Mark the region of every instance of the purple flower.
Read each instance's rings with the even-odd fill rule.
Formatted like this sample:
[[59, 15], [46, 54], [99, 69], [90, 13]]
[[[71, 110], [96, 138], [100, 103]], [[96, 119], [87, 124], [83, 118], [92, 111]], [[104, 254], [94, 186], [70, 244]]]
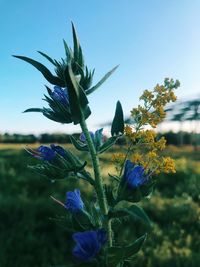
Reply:
[[56, 153], [62, 156], [63, 158], [65, 155], [65, 151], [61, 146], [57, 146], [53, 144], [51, 144], [50, 147], [42, 145], [35, 150], [29, 149], [27, 149], [27, 153], [28, 152], [34, 157], [41, 160], [51, 161], [56, 157]]
[[[103, 139], [103, 133], [102, 135], [103, 129], [103, 128], [96, 130], [94, 134], [92, 131], [89, 131], [89, 133], [91, 137], [93, 140], [93, 141], [97, 142], [101, 144]], [[79, 138], [82, 142], [86, 142], [86, 138], [84, 133], [81, 133], [80, 137]]]
[[125, 164], [124, 179], [125, 180], [127, 184], [130, 189], [135, 188], [136, 188], [147, 183], [148, 181], [148, 175], [145, 175], [145, 170], [142, 166], [136, 165], [129, 160], [127, 160]]
[[80, 190], [76, 189], [75, 188], [74, 192], [72, 191], [68, 191], [66, 194], [67, 200], [66, 198], [65, 206], [70, 212], [75, 213], [79, 212], [79, 211], [83, 210], [84, 206], [84, 204], [81, 198]]
[[54, 86], [54, 89], [52, 93], [51, 94], [52, 99], [61, 103], [64, 105], [68, 105], [69, 103], [69, 97], [68, 92], [66, 88], [62, 89], [62, 88], [58, 86]]
[[[86, 138], [84, 133], [82, 132], [79, 138], [84, 144], [86, 142]], [[94, 133], [91, 131], [89, 131], [89, 133], [92, 139], [94, 140]]]
[[57, 146], [53, 144], [50, 145], [50, 146], [53, 151], [54, 151], [63, 157], [64, 157], [66, 153], [64, 149], [60, 146]]
[[107, 239], [107, 235], [105, 230], [104, 229], [100, 229], [95, 231], [90, 231], [80, 232], [73, 234], [73, 238], [76, 243], [76, 245], [73, 250], [73, 255], [79, 259], [80, 260], [86, 262], [90, 261], [96, 257], [96, 256], [100, 251], [103, 245], [106, 243]]
[[50, 148], [46, 146], [40, 145], [42, 146], [38, 147], [38, 149], [34, 151], [31, 151], [31, 154], [36, 158], [43, 160], [49, 161], [53, 160], [56, 154], [55, 151]]

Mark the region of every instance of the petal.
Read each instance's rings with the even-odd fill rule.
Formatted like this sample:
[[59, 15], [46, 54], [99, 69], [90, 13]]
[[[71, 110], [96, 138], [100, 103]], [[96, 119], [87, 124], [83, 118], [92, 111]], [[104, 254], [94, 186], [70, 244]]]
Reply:
[[75, 188], [74, 192], [72, 191], [68, 191], [66, 194], [66, 201], [65, 205], [67, 209], [68, 209], [72, 212], [77, 212], [83, 209], [84, 208], [84, 204], [81, 198], [80, 190], [76, 189]]
[[89, 261], [91, 258], [90, 254], [89, 254], [82, 249], [79, 245], [76, 245], [74, 248], [72, 254], [73, 252], [73, 255], [83, 261]]
[[128, 173], [127, 178], [127, 182], [130, 187], [137, 187], [143, 184], [144, 172], [144, 168], [141, 166], [135, 166], [135, 168]]
[[100, 248], [100, 244], [99, 244], [97, 239], [97, 235], [96, 231], [86, 231], [81, 233], [81, 232], [73, 234], [73, 238], [77, 243], [82, 251], [86, 251], [84, 252], [91, 257], [93, 257], [99, 252]]
[[63, 91], [61, 87], [56, 85], [55, 87], [54, 85], [54, 92], [60, 94], [58, 93], [62, 93], [62, 91]]
[[135, 166], [130, 160], [126, 160], [124, 172], [124, 174], [125, 180], [127, 177], [134, 167]]
[[57, 146], [53, 144], [50, 145], [50, 146], [52, 149], [53, 150], [57, 153], [63, 157], [65, 156], [65, 151], [61, 146]]
[[80, 137], [79, 138], [82, 142], [86, 142], [86, 138], [84, 133], [81, 133]]
[[97, 230], [97, 236], [98, 242], [102, 245], [104, 245], [106, 243], [107, 239], [107, 234], [105, 230], [103, 229], [99, 229], [101, 230]]

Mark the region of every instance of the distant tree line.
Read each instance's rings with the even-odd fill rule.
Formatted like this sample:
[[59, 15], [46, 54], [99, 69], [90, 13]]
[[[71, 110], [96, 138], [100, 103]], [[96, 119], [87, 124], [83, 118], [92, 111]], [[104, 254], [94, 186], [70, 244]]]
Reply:
[[181, 131], [175, 133], [171, 131], [161, 134], [159, 134], [160, 136], [164, 136], [167, 141], [167, 144], [170, 145], [182, 146], [183, 145], [190, 145], [194, 146], [196, 145], [200, 145], [200, 134], [187, 132]]
[[[0, 143], [11, 143], [20, 144], [24, 143], [26, 144], [41, 143], [45, 144], [46, 143], [70, 143], [70, 139], [68, 134], [50, 134], [46, 133], [38, 135], [30, 134], [10, 134], [6, 133], [4, 134], [0, 134]], [[79, 137], [79, 134], [73, 134], [76, 136], [78, 135]]]
[[[60, 134], [54, 133], [56, 134], [50, 134], [46, 133], [38, 135], [30, 134], [10, 134], [6, 133], [4, 134], [0, 134], [0, 143], [9, 143], [22, 144], [22, 143], [26, 144], [41, 143], [45, 144], [50, 143], [70, 143], [70, 139], [68, 134]], [[165, 137], [167, 141], [167, 144], [171, 145], [175, 145], [179, 146], [184, 145], [200, 145], [200, 134], [185, 132], [181, 131], [177, 133], [170, 131], [165, 133], [159, 134]], [[125, 144], [125, 140], [123, 139], [119, 139], [118, 144], [121, 145]], [[80, 134], [76, 133], [73, 135], [78, 138]]]

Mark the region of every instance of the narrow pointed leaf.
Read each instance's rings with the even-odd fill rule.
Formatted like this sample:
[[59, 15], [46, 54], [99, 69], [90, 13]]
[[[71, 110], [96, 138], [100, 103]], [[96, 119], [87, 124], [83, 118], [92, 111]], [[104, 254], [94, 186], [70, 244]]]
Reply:
[[138, 219], [143, 221], [147, 226], [151, 227], [151, 222], [148, 216], [142, 208], [136, 205], [133, 205], [128, 208], [127, 209], [130, 215]]
[[30, 108], [24, 111], [23, 112], [23, 113], [30, 112], [43, 112], [43, 109], [39, 108]]
[[70, 140], [71, 142], [77, 150], [82, 151], [88, 151], [88, 149], [87, 145], [84, 145], [79, 142], [72, 136], [70, 136]]
[[118, 136], [114, 136], [112, 137], [111, 137], [99, 148], [98, 153], [100, 154], [106, 151], [112, 147], [115, 143], [118, 138]]
[[112, 136], [116, 135], [123, 134], [124, 132], [124, 119], [122, 107], [120, 102], [118, 101], [116, 106], [115, 115], [112, 123], [111, 130], [111, 134]]
[[136, 205], [131, 205], [130, 207], [122, 209], [117, 209], [110, 211], [109, 216], [112, 218], [117, 218], [126, 216], [130, 216], [134, 218], [135, 219], [140, 220], [145, 223], [148, 228], [152, 227], [151, 226], [151, 222], [148, 216], [142, 208]]
[[88, 95], [92, 93], [102, 85], [114, 72], [118, 67], [120, 65], [118, 65], [111, 70], [105, 75], [103, 77], [96, 85], [87, 90], [86, 89], [86, 94]]
[[27, 57], [22, 56], [18, 56], [14, 55], [14, 57], [18, 58], [27, 62], [32, 65], [42, 73], [46, 80], [50, 83], [54, 85], [59, 85], [57, 86], [65, 87], [64, 81], [63, 81], [59, 78], [53, 75], [44, 65], [39, 62]]
[[37, 52], [40, 54], [44, 57], [55, 66], [56, 66], [55, 61], [50, 57], [46, 54], [40, 51]]
[[80, 46], [78, 38], [76, 32], [73, 22], [72, 24], [72, 29], [73, 37], [74, 51], [74, 57], [76, 61], [78, 60], [79, 56], [79, 48]]
[[74, 51], [74, 59], [77, 64], [81, 67], [85, 66], [84, 65], [82, 51], [77, 35], [73, 22], [72, 25], [72, 31], [73, 35]]
[[120, 181], [120, 177], [116, 176], [117, 175], [113, 175], [109, 173], [108, 172], [109, 177], [110, 177], [119, 183]]
[[103, 128], [100, 129], [95, 132], [94, 140], [95, 144], [95, 147], [97, 151], [98, 151], [101, 146], [103, 141], [102, 142], [103, 136]]
[[74, 122], [74, 124], [78, 124], [82, 115], [82, 111], [86, 119], [91, 113], [91, 112], [88, 106], [88, 100], [83, 90], [77, 82], [77, 81], [71, 67], [71, 64], [69, 64], [66, 69], [65, 75], [66, 79], [67, 86], [69, 94], [70, 110], [71, 110], [72, 118]]
[[65, 51], [66, 56], [68, 61], [72, 60], [73, 56], [73, 54], [71, 50], [68, 46], [65, 40], [63, 38], [63, 40]]
[[131, 245], [127, 246], [120, 246], [112, 247], [108, 248], [108, 255], [107, 259], [108, 265], [110, 267], [116, 267], [117, 265], [118, 264], [129, 258], [139, 252], [145, 240], [147, 235], [145, 234], [132, 243]]

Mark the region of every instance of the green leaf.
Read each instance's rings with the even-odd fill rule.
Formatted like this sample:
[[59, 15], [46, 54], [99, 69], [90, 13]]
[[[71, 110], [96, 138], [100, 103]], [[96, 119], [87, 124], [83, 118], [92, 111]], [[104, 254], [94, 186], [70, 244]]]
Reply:
[[107, 198], [108, 204], [108, 205], [112, 207], [116, 204], [116, 200], [113, 192], [113, 187], [108, 185], [106, 185], [104, 186], [105, 190], [105, 193]]
[[43, 109], [39, 108], [30, 108], [24, 111], [23, 112], [23, 113], [30, 112], [42, 112], [43, 114]]
[[69, 64], [66, 69], [65, 75], [66, 79], [67, 86], [69, 94], [70, 110], [71, 110], [72, 118], [74, 122], [74, 124], [78, 124], [80, 121], [83, 112], [85, 119], [87, 119], [88, 118], [91, 113], [91, 112], [88, 106], [88, 100], [83, 90], [79, 85], [73, 72], [71, 66], [71, 64]]
[[76, 230], [83, 230], [92, 229], [93, 227], [92, 219], [89, 213], [88, 213], [84, 210], [81, 211], [73, 214], [74, 221], [73, 219], [73, 225]]
[[132, 205], [128, 208], [127, 209], [128, 211], [131, 216], [135, 217], [135, 218], [140, 220], [144, 222], [147, 226], [151, 227], [151, 222], [148, 216], [144, 210], [140, 207], [136, 205]]
[[86, 144], [82, 144], [76, 140], [73, 136], [70, 136], [70, 140], [71, 142], [77, 150], [82, 151], [88, 151], [88, 148]]
[[56, 64], [54, 60], [46, 54], [40, 51], [36, 51], [39, 53], [43, 56], [50, 62], [55, 66], [56, 66]]
[[127, 216], [127, 215], [139, 220], [143, 221], [148, 227], [149, 229], [151, 226], [151, 222], [148, 216], [142, 208], [136, 205], [132, 205], [127, 208], [111, 210], [109, 214], [107, 215], [111, 218], [117, 218], [125, 216]]
[[89, 209], [90, 215], [91, 213], [92, 224], [96, 226], [96, 228], [100, 228], [102, 225], [102, 216], [101, 212], [99, 208], [95, 206], [95, 203], [90, 203], [90, 206], [88, 207]]
[[116, 105], [115, 115], [112, 123], [111, 130], [111, 134], [112, 136], [117, 135], [121, 133], [122, 135], [124, 132], [124, 119], [122, 107], [120, 101], [118, 101]]
[[63, 40], [65, 51], [66, 56], [68, 61], [72, 60], [73, 58], [73, 52], [72, 51], [68, 46], [65, 40], [63, 38]]
[[121, 179], [119, 176], [113, 175], [109, 173], [108, 172], [109, 177], [110, 177], [119, 183]]
[[97, 84], [89, 89], [86, 90], [86, 94], [88, 95], [92, 93], [102, 85], [114, 72], [118, 67], [120, 65], [118, 65], [116, 66], [107, 73], [103, 77]]
[[[77, 172], [81, 170], [86, 166], [87, 162], [85, 161], [84, 163], [80, 161], [78, 157], [68, 150], [66, 148], [65, 152], [65, 156], [64, 161], [65, 164], [69, 164], [69, 171], [72, 171]], [[63, 159], [63, 157], [60, 157], [60, 159]]]
[[94, 70], [90, 71], [88, 69], [86, 65], [85, 71], [85, 73], [83, 69], [80, 69], [80, 73], [81, 77], [80, 84], [86, 93], [87, 93], [88, 88], [90, 88], [92, 84], [93, 74], [94, 76]]
[[101, 146], [97, 152], [100, 154], [106, 151], [112, 147], [115, 143], [116, 141], [119, 137], [120, 136], [114, 136], [112, 137], [111, 137]]
[[84, 66], [84, 61], [83, 59], [82, 50], [77, 36], [75, 28], [73, 22], [72, 24], [72, 31], [73, 35], [74, 51], [74, 59], [76, 63], [78, 63], [79, 66], [82, 67]]
[[140, 190], [143, 196], [146, 197], [152, 194], [153, 191], [155, 187], [156, 181], [151, 181], [150, 183], [145, 185], [141, 186]]
[[102, 131], [103, 133], [103, 128], [100, 129], [95, 132], [94, 141], [96, 150], [98, 151], [102, 144], [103, 135]]
[[18, 56], [14, 55], [14, 57], [18, 58], [27, 62], [32, 65], [42, 73], [46, 80], [50, 83], [54, 85], [59, 85], [57, 86], [65, 87], [64, 81], [63, 81], [59, 78], [53, 75], [44, 65], [39, 62], [27, 57], [22, 56]]
[[145, 234], [132, 243], [131, 245], [127, 246], [120, 246], [112, 247], [108, 248], [108, 254], [107, 258], [108, 266], [111, 267], [116, 267], [117, 265], [118, 264], [129, 258], [135, 254], [138, 253], [142, 246], [145, 240], [147, 235]]

